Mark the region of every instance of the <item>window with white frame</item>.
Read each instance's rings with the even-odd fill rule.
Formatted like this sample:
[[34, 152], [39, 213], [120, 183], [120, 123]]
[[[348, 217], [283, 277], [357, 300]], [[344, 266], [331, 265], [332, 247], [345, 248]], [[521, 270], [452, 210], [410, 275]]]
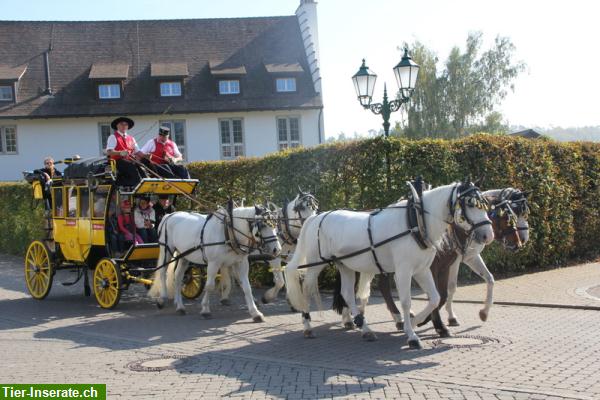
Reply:
[[109, 84], [98, 84], [98, 95], [99, 99], [119, 99], [121, 96], [121, 89], [119, 84], [115, 83]]
[[166, 126], [170, 128], [170, 139], [176, 143], [178, 148], [184, 159], [187, 159], [186, 150], [186, 141], [185, 124], [185, 120], [165, 120], [163, 121], [159, 121], [159, 126]]
[[0, 86], [0, 101], [12, 101], [13, 99], [13, 94], [12, 87], [7, 85], [4, 85]]
[[100, 154], [103, 155], [106, 148], [107, 142], [108, 139], [113, 132], [109, 122], [102, 122], [104, 123], [99, 123], [98, 128], [99, 128], [100, 148]]
[[15, 126], [0, 126], [0, 154], [6, 155], [7, 154], [17, 154], [17, 135]]
[[287, 77], [289, 78], [277, 78], [276, 81], [276, 88], [277, 92], [295, 92], [296, 90], [296, 80], [295, 78], [291, 78]]
[[300, 121], [299, 117], [278, 117], [277, 122], [278, 142], [279, 150], [284, 150], [290, 148], [294, 148], [299, 147], [301, 143], [300, 138]]
[[170, 82], [161, 82], [160, 85], [160, 93], [161, 97], [172, 97], [181, 96], [182, 94], [182, 89], [181, 82], [179, 81], [172, 81]]
[[238, 94], [240, 93], [240, 85], [239, 80], [220, 80], [219, 83], [219, 94], [223, 95]]
[[221, 158], [226, 159], [231, 159], [245, 155], [244, 146], [244, 140], [242, 119], [235, 118], [233, 119], [223, 119], [219, 120], [220, 128]]

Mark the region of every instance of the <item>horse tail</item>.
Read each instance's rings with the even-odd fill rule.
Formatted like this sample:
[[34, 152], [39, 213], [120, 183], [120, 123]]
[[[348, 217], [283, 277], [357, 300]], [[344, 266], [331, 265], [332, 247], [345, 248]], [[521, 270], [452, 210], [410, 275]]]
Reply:
[[360, 299], [367, 299], [370, 297], [371, 283], [375, 275], [371, 273], [361, 272], [359, 275], [359, 279], [356, 297]]
[[[158, 233], [159, 253], [157, 260], [157, 267], [163, 266], [170, 260], [168, 247], [167, 220], [174, 214], [169, 214], [164, 217], [159, 225], [158, 229]], [[160, 296], [160, 270], [156, 270], [153, 275], [153, 282], [148, 292], [148, 297], [156, 298]]]
[[334, 284], [333, 300], [332, 309], [336, 311], [337, 313], [341, 315], [344, 308], [349, 307], [341, 294], [341, 276], [340, 272], [336, 268], [336, 274]]
[[310, 217], [303, 225], [292, 259], [287, 265], [284, 271], [287, 291], [287, 296], [291, 306], [297, 310], [304, 312], [309, 312], [309, 304], [303, 292], [301, 284], [301, 273], [298, 269], [298, 266], [306, 262], [307, 242], [309, 240], [307, 232], [314, 218]]
[[173, 252], [173, 257], [166, 268], [167, 268], [166, 278], [167, 290], [168, 298], [173, 300], [175, 292], [175, 271], [179, 261], [177, 257], [177, 252]]
[[[159, 279], [160, 277], [159, 270], [154, 272], [152, 280], [153, 281], [151, 286], [147, 293], [148, 296], [152, 298], [156, 298], [160, 296], [160, 286]], [[163, 259], [165, 259], [165, 247], [159, 244], [159, 254], [157, 260], [157, 267], [163, 263]]]

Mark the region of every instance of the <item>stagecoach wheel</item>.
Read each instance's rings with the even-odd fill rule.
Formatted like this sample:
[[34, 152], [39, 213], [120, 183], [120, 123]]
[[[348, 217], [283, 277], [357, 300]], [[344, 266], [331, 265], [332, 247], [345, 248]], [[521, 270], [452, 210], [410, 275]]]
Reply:
[[111, 259], [103, 258], [98, 263], [95, 268], [93, 281], [94, 293], [98, 304], [105, 309], [113, 309], [119, 303], [122, 287], [122, 283], [121, 274], [118, 267]]
[[40, 300], [44, 299], [50, 291], [52, 285], [53, 275], [53, 266], [49, 250], [45, 244], [39, 241], [33, 241], [30, 245], [27, 251], [25, 259], [25, 279], [27, 288], [33, 298]]
[[191, 300], [197, 298], [201, 294], [204, 287], [205, 277], [203, 272], [200, 267], [196, 266], [190, 266], [186, 271], [183, 280], [183, 286], [181, 290], [182, 295], [187, 299]]

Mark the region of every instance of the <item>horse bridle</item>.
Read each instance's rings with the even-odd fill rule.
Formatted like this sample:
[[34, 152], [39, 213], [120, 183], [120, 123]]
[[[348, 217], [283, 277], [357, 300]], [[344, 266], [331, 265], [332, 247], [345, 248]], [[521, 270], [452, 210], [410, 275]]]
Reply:
[[[507, 242], [506, 237], [510, 234], [518, 232], [517, 220], [518, 220], [517, 214], [515, 213], [510, 204], [510, 201], [506, 200], [502, 200], [500, 203], [492, 204], [491, 209], [488, 215], [493, 221], [498, 221], [498, 225], [500, 229], [500, 239], [502, 243], [505, 247]], [[508, 220], [508, 228], [502, 228], [500, 222], [505, 215]], [[521, 247], [520, 237], [518, 237], [518, 243], [517, 247]]]
[[[311, 193], [302, 193], [295, 201], [292, 209], [296, 214], [296, 218], [289, 218], [287, 211], [288, 205], [287, 201], [282, 209], [283, 217], [278, 222], [278, 234], [284, 243], [291, 245], [295, 245], [297, 242], [297, 238], [291, 232], [290, 227], [301, 229], [307, 218], [304, 218], [301, 213], [302, 209], [309, 208], [315, 211], [318, 209], [318, 200]], [[290, 225], [290, 221], [300, 221], [300, 225]], [[282, 225], [279, 224], [283, 221]]]
[[[517, 189], [511, 188], [506, 188], [501, 191], [499, 198], [503, 201], [507, 201], [510, 208], [518, 219], [519, 215], [520, 216], [527, 219], [530, 211], [525, 193]], [[516, 226], [516, 231], [522, 231], [529, 230], [529, 227], [522, 227]]]
[[[262, 208], [255, 206], [259, 213], [252, 218], [234, 217], [231, 209], [222, 209], [224, 221], [226, 241], [235, 252], [239, 254], [243, 253], [248, 254], [254, 250], [262, 250], [267, 244], [278, 241], [277, 235], [263, 236], [262, 229], [267, 225], [275, 227], [274, 223], [268, 221], [274, 221], [275, 219], [271, 212]], [[243, 219], [248, 222], [249, 236], [233, 226], [233, 219]], [[243, 245], [238, 242], [235, 233], [237, 233], [248, 240], [247, 244]], [[253, 230], [256, 229], [259, 240], [257, 241]]]
[[[450, 220], [450, 224], [454, 226], [456, 209], [457, 205], [459, 205], [461, 210], [461, 216], [471, 227], [466, 233], [470, 235], [478, 228], [485, 225], [490, 225], [493, 223], [488, 219], [476, 223], [470, 219], [466, 211], [467, 207], [475, 207], [487, 211], [489, 208], [489, 204], [485, 198], [482, 195], [478, 187], [472, 184], [464, 191], [460, 191], [460, 188], [465, 184], [457, 184], [454, 189], [449, 198]], [[456, 193], [456, 200], [453, 201], [454, 193]]]

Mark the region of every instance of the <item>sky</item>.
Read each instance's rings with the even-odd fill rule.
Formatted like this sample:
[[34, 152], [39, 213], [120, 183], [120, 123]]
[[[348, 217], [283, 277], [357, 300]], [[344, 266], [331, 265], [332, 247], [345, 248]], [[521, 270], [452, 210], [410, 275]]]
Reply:
[[[497, 35], [509, 37], [516, 47], [515, 60], [524, 61], [528, 66], [515, 82], [515, 90], [508, 95], [499, 108], [510, 125], [549, 127], [600, 126], [600, 109], [598, 99], [600, 90], [598, 41], [600, 37], [600, 25], [597, 21], [596, 1], [590, 0], [555, 1], [551, 0], [505, 0], [501, 2], [476, 0], [429, 0], [413, 1], [391, 0], [320, 0], [317, 7], [326, 136], [366, 134], [370, 129], [381, 129], [381, 117], [362, 109], [356, 99], [351, 77], [358, 70], [362, 58], [366, 58], [368, 66], [378, 74], [373, 102], [381, 102], [384, 82], [393, 94], [397, 88], [392, 69], [400, 60], [401, 56], [398, 46], [418, 40], [436, 53], [443, 62], [453, 46], [463, 47], [469, 32], [480, 31], [484, 34], [483, 50], [489, 48]], [[0, 20], [107, 20], [209, 18], [293, 15], [300, 0], [146, 0], [104, 0], [100, 1], [70, 0], [24, 0], [19, 2], [0, 0]], [[399, 112], [391, 116], [392, 122], [402, 119]]]

